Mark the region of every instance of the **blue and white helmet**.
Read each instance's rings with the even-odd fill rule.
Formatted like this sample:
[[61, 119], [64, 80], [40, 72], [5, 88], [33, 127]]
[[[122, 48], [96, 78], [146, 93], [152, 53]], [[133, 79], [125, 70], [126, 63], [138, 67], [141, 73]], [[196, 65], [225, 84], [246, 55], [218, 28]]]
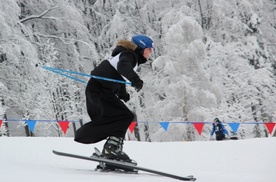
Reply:
[[154, 43], [153, 43], [152, 39], [145, 35], [137, 35], [132, 37], [132, 42], [138, 46], [139, 47], [143, 49], [148, 48], [152, 48], [154, 47]]

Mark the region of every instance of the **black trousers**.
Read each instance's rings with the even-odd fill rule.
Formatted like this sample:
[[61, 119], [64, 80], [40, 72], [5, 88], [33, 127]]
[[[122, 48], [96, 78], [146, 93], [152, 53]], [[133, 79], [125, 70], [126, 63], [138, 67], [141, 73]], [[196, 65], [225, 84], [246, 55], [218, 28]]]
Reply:
[[225, 139], [225, 135], [221, 132], [223, 131], [219, 131], [215, 133], [216, 135], [216, 140], [224, 140]]
[[86, 98], [87, 110], [90, 117], [92, 121], [88, 122], [78, 129], [75, 135], [75, 141], [78, 142], [87, 144], [94, 143], [98, 142], [105, 139], [109, 136], [113, 136], [120, 137], [124, 138], [127, 130], [134, 118], [134, 115], [127, 107], [111, 90], [101, 88], [95, 81], [94, 85], [86, 88]]

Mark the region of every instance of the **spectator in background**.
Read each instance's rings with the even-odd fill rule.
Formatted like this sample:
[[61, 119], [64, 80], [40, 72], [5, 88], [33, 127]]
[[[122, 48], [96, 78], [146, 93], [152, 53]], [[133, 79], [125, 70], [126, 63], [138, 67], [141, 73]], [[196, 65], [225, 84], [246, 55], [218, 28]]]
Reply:
[[222, 140], [226, 139], [226, 135], [228, 135], [228, 131], [225, 128], [221, 121], [217, 118], [215, 118], [214, 121], [211, 133], [210, 132], [211, 139], [213, 135], [215, 132], [216, 138], [216, 140]]

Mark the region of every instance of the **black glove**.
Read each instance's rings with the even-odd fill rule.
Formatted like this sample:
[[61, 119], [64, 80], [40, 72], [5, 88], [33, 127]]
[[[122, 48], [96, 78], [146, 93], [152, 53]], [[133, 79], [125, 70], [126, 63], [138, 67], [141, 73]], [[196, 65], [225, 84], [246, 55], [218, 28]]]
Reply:
[[130, 96], [127, 92], [126, 94], [120, 95], [118, 97], [125, 102], [129, 101], [130, 100]]
[[131, 82], [131, 86], [133, 86], [136, 90], [138, 92], [142, 89], [143, 85], [143, 81], [138, 77], [135, 77]]

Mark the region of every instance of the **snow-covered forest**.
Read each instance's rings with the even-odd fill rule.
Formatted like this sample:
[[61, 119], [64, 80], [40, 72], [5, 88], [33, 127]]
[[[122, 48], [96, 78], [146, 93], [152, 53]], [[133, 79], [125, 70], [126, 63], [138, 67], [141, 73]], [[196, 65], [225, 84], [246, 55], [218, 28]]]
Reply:
[[[44, 69], [43, 66], [65, 69], [89, 74], [94, 67], [103, 60], [110, 58], [117, 41], [123, 39], [129, 39], [136, 34], [146, 34], [154, 40], [155, 48], [148, 64], [141, 66], [139, 74], [144, 81], [144, 86], [141, 92], [136, 93], [132, 87], [127, 87], [132, 96], [127, 105], [137, 114], [139, 133], [143, 139], [149, 141], [190, 140], [205, 139], [209, 137], [211, 125], [203, 128], [202, 136], [198, 136], [192, 126], [187, 124], [172, 124], [167, 132], [157, 123], [161, 121], [180, 122], [204, 121], [211, 122], [216, 116], [225, 122], [276, 122], [276, 0], [171, 0], [167, 1], [161, 0], [42, 0], [1, 0], [0, 10], [0, 119], [7, 120], [17, 119], [23, 121], [27, 119], [36, 120], [82, 120], [86, 123], [90, 120], [86, 112], [84, 92], [86, 85], [82, 83]], [[248, 135], [256, 137], [262, 137], [267, 135], [263, 125], [241, 125], [238, 135], [243, 136]], [[56, 123], [48, 122], [41, 122], [36, 125], [37, 136], [51, 135], [51, 128], [58, 129]], [[24, 128], [26, 122], [8, 122], [9, 128]], [[0, 132], [5, 132], [4, 122]], [[81, 77], [85, 82], [89, 79]]]

